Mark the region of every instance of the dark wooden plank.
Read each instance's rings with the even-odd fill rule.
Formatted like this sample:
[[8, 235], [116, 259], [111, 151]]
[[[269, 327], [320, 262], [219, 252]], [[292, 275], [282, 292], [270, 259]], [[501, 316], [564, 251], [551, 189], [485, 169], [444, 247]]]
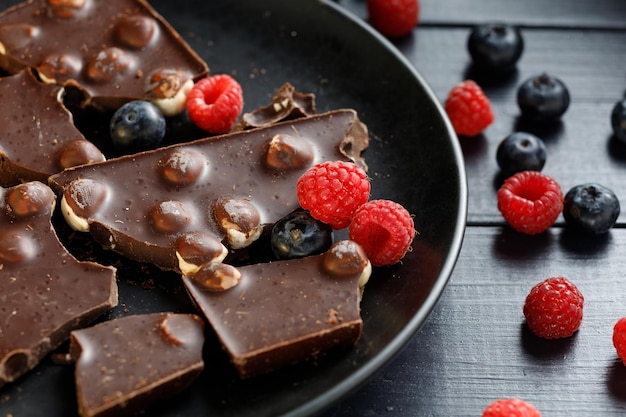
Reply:
[[[626, 367], [619, 361], [611, 342], [612, 328], [616, 320], [626, 314], [623, 275], [626, 262], [621, 250], [626, 244], [626, 229], [614, 230], [602, 240], [593, 242], [570, 235], [564, 230], [554, 229], [542, 236], [523, 237], [505, 228], [493, 227], [469, 227], [459, 262], [444, 294], [425, 325], [396, 359], [364, 387], [343, 403], [331, 409], [324, 417], [373, 416], [479, 416], [486, 405], [498, 397], [520, 397], [534, 403], [545, 416], [617, 416], [626, 413]], [[523, 302], [530, 288], [543, 279], [558, 275], [566, 276], [577, 285], [585, 297], [584, 319], [580, 330], [571, 338], [551, 341], [540, 339], [526, 329], [522, 312]]]
[[[604, 30], [621, 29], [626, 29], [626, 3], [622, 0], [600, 0], [596, 1], [582, 0], [555, 0], [551, 1], [539, 0], [482, 0], [478, 1], [462, 0], [420, 0], [420, 24], [425, 26], [458, 25], [465, 26], [490, 21], [498, 20], [531, 27], [600, 28]], [[338, 0], [341, 4], [361, 18], [367, 18], [366, 0]]]

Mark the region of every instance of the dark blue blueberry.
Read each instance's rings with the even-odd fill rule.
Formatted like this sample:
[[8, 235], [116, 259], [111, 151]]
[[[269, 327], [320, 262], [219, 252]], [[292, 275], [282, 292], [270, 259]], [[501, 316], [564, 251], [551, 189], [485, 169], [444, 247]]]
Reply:
[[546, 120], [557, 119], [561, 117], [569, 107], [570, 99], [569, 91], [564, 83], [559, 79], [551, 75], [545, 73], [530, 78], [521, 84], [517, 92], [517, 102], [523, 116], [527, 117], [531, 119]]
[[136, 100], [125, 104], [116, 111], [113, 116], [110, 123], [110, 137], [115, 148], [120, 151], [138, 151], [152, 149], [156, 148], [164, 138], [166, 129], [166, 122], [164, 116], [156, 106], [149, 102]]
[[613, 191], [601, 185], [593, 183], [588, 183], [572, 187], [564, 197], [563, 215], [567, 225], [573, 229], [591, 234], [599, 234], [606, 233], [615, 223], [620, 213], [620, 206], [619, 201]]
[[626, 143], [626, 97], [616, 103], [612, 111], [611, 116], [611, 123], [613, 132], [616, 138], [625, 143]]
[[530, 170], [535, 171], [541, 171], [545, 164], [547, 156], [546, 146], [540, 138], [532, 134], [525, 132], [514, 132], [502, 140], [497, 149], [496, 156], [497, 162], [503, 175], [508, 177], [518, 172]]
[[275, 256], [280, 259], [287, 259], [298, 258], [325, 252], [332, 244], [333, 239], [332, 228], [328, 225], [313, 218], [308, 211], [302, 210], [296, 210], [274, 224], [271, 233], [271, 244], [272, 250]]
[[468, 40], [467, 47], [475, 65], [480, 68], [491, 71], [507, 71], [513, 69], [523, 52], [524, 46], [524, 42], [519, 28], [515, 26], [508, 24], [496, 22], [492, 22], [475, 26], [471, 31]]

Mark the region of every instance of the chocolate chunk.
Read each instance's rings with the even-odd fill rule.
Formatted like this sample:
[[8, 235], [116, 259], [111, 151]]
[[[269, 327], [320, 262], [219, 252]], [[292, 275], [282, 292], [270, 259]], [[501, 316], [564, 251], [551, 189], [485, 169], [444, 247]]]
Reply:
[[37, 181], [46, 182], [48, 177], [68, 167], [105, 160], [104, 155], [90, 142], [85, 139], [80, 131], [74, 126], [72, 114], [62, 105], [63, 88], [56, 86], [39, 83], [30, 71], [26, 70], [12, 76], [0, 78], [0, 186], [9, 187], [25, 181]]
[[362, 329], [359, 304], [361, 292], [359, 281], [366, 281], [371, 269], [368, 262], [350, 271], [344, 269], [339, 273], [330, 272], [324, 265], [324, 254], [311, 257], [236, 267], [241, 275], [238, 284], [224, 291], [217, 291], [206, 286], [204, 274], [182, 277], [188, 292], [215, 331], [241, 378], [246, 378], [270, 372], [282, 367], [320, 356], [335, 348], [353, 347], [360, 337]]
[[[68, 223], [78, 230], [89, 231], [100, 244], [134, 260], [153, 263], [162, 268], [182, 272], [191, 265], [181, 265], [181, 257], [176, 248], [181, 236], [198, 233], [215, 235], [233, 250], [245, 247], [258, 237], [257, 229], [273, 223], [299, 207], [295, 190], [295, 183], [310, 165], [327, 160], [352, 160], [362, 162], [360, 152], [368, 143], [367, 129], [353, 110], [336, 110], [324, 114], [281, 123], [268, 127], [249, 130], [127, 156], [92, 165], [72, 168], [50, 178], [50, 183], [58, 193], [63, 195], [62, 208]], [[309, 164], [296, 164], [290, 169], [278, 171], [266, 169], [267, 145], [278, 135], [289, 135], [310, 144], [314, 156]], [[230, 232], [237, 237], [227, 238]]]
[[77, 87], [84, 95], [84, 105], [92, 105], [101, 110], [113, 110], [132, 99], [153, 100], [168, 115], [182, 111], [177, 94], [185, 96], [194, 81], [209, 74], [207, 65], [189, 46], [168, 22], [163, 18], [144, 0], [113, 0], [109, 1], [87, 0], [34, 0], [18, 4], [0, 14], [0, 67], [10, 73], [15, 73], [27, 67], [33, 68], [44, 81], [58, 85]]
[[52, 227], [51, 217], [56, 197], [50, 188], [39, 182], [30, 182], [7, 189], [0, 188], [0, 386], [13, 381], [37, 365], [41, 359], [68, 339], [71, 331], [88, 324], [112, 308], [117, 304], [117, 289], [115, 269], [90, 262], [79, 262], [67, 252], [58, 239]]
[[142, 410], [157, 399], [172, 397], [188, 387], [201, 373], [204, 368], [202, 349], [204, 341], [204, 324], [201, 318], [195, 315], [167, 313], [155, 313], [117, 318], [91, 327], [71, 332], [70, 353], [76, 363], [75, 378], [79, 412], [82, 417], [96, 417], [130, 415]]

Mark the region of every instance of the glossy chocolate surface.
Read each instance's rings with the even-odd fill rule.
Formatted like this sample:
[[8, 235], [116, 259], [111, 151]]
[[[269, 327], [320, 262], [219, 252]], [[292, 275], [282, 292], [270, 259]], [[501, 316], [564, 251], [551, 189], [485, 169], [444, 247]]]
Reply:
[[188, 292], [216, 332], [238, 373], [243, 378], [270, 372], [282, 367], [325, 354], [331, 349], [354, 346], [361, 335], [360, 298], [359, 280], [363, 269], [359, 267], [350, 273], [337, 274], [324, 266], [324, 254], [305, 258], [244, 266], [236, 268], [241, 274], [240, 282], [232, 288], [219, 291], [207, 288], [199, 274], [182, 277]]
[[204, 368], [202, 349], [204, 341], [204, 323], [200, 317], [190, 314], [154, 313], [134, 315], [107, 321], [88, 328], [74, 331], [71, 335], [70, 354], [76, 362], [75, 375], [79, 412], [83, 417], [128, 415], [142, 409], [154, 401], [177, 394], [197, 378]]
[[47, 177], [68, 167], [93, 162], [101, 162], [106, 158], [93, 144], [85, 139], [83, 135], [73, 124], [73, 116], [62, 104], [64, 88], [39, 82], [30, 70], [24, 70], [15, 75], [0, 78], [0, 185], [7, 187], [26, 181], [36, 180], [46, 182]]
[[[210, 234], [229, 241], [225, 243], [232, 248], [240, 248], [252, 243], [235, 241], [240, 238], [254, 241], [265, 224], [271, 224], [298, 207], [295, 186], [298, 179], [310, 165], [327, 160], [359, 160], [361, 150], [368, 144], [367, 127], [361, 123], [354, 110], [338, 110], [312, 117], [279, 123], [270, 127], [249, 130], [115, 159], [98, 164], [70, 169], [50, 178], [50, 182], [58, 193], [62, 193], [74, 214], [85, 220], [85, 226], [99, 243], [132, 259], [156, 264], [162, 268], [180, 271], [179, 262], [176, 254], [178, 242], [186, 236], [193, 233]], [[313, 150], [313, 158], [305, 165], [298, 165], [285, 170], [276, 170], [269, 157], [272, 139], [285, 136], [310, 145]]]
[[141, 0], [81, 0], [67, 1], [45, 0], [30, 0], [8, 9], [0, 15], [0, 66], [11, 74], [25, 67], [34, 68], [43, 79], [55, 84], [77, 86], [86, 96], [86, 102], [100, 108], [113, 109], [134, 98], [147, 100], [170, 98], [180, 90], [187, 80], [198, 78], [208, 73], [208, 67], [200, 57], [190, 49], [182, 38], [149, 4]]
[[42, 358], [55, 349], [69, 337], [71, 331], [88, 324], [118, 304], [115, 269], [90, 262], [78, 262], [60, 243], [51, 225], [51, 217], [56, 195], [45, 185], [38, 182], [30, 182], [8, 189], [0, 188], [0, 386], [19, 377], [37, 365]]

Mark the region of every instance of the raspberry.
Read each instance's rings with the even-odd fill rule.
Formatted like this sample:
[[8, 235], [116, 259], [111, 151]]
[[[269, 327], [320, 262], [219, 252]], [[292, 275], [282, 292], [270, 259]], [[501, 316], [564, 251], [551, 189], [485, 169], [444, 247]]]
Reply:
[[532, 404], [517, 398], [509, 398], [505, 399], [500, 399], [496, 400], [487, 406], [483, 412], [482, 417], [541, 417], [540, 413]]
[[476, 136], [489, 126], [494, 120], [494, 114], [492, 110], [490, 101], [485, 95], [481, 87], [472, 80], [466, 80], [454, 86], [450, 91], [444, 105], [447, 114], [452, 124], [455, 131], [458, 135], [469, 136]]
[[314, 218], [328, 224], [334, 229], [338, 230], [347, 227], [355, 211], [369, 199], [370, 184], [365, 171], [353, 163], [341, 161], [330, 161], [315, 165], [307, 170], [299, 179], [296, 186], [296, 191], [300, 206], [309, 211]]
[[621, 360], [626, 364], [626, 317], [623, 317], [618, 320], [614, 326], [612, 340], [617, 353]]
[[583, 318], [583, 311], [584, 297], [577, 287], [564, 277], [551, 277], [537, 284], [531, 289], [524, 303], [523, 312], [528, 326], [533, 333], [540, 337], [551, 339], [568, 337], [578, 330]]
[[227, 133], [235, 124], [243, 109], [243, 95], [241, 86], [235, 79], [225, 74], [219, 74], [199, 80], [188, 94], [186, 105], [189, 116], [193, 123], [200, 128], [212, 134], [220, 134]]
[[357, 210], [349, 227], [349, 238], [362, 246], [373, 266], [392, 265], [401, 260], [409, 249], [416, 233], [413, 220], [408, 211], [401, 205], [395, 202], [387, 200], [373, 200], [364, 204]]
[[522, 171], [508, 178], [500, 188], [497, 194], [498, 208], [505, 220], [517, 231], [531, 235], [541, 233], [554, 224], [563, 208], [563, 193], [558, 183], [550, 177], [537, 171]]
[[367, 5], [369, 20], [374, 27], [383, 35], [390, 38], [400, 38], [408, 35], [418, 23], [419, 15], [419, 5], [418, 0], [368, 0]]

